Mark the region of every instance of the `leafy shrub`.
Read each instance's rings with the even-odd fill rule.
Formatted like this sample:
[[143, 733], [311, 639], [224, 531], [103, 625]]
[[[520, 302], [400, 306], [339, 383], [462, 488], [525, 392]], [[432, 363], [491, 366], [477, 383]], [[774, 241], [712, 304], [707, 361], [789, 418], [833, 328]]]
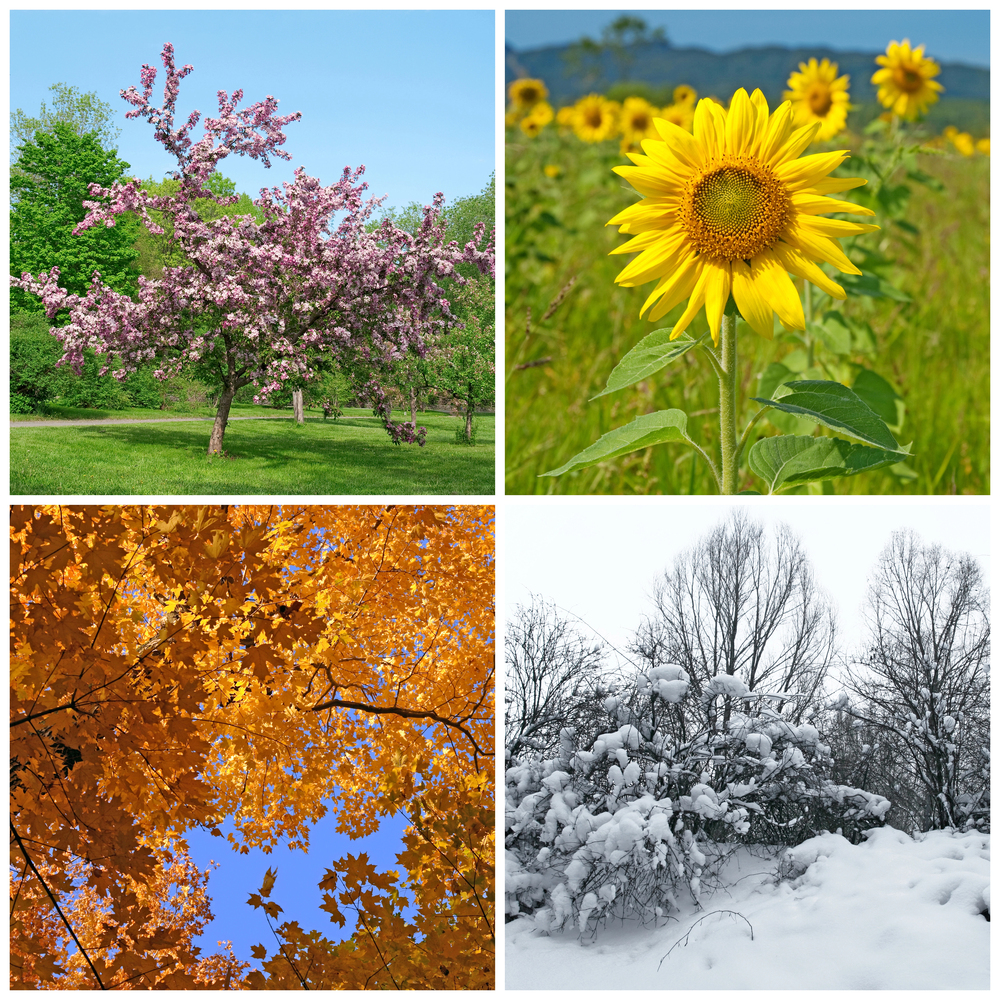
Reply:
[[49, 322], [43, 314], [20, 313], [11, 316], [10, 345], [10, 371], [9, 376], [11, 403], [11, 412], [23, 413], [36, 411], [40, 405], [55, 395], [58, 379], [55, 366], [62, 354], [61, 345], [49, 332]]
[[10, 397], [10, 413], [15, 414], [29, 414], [35, 412], [38, 408], [38, 404], [33, 400], [15, 392], [11, 392]]
[[79, 375], [67, 366], [57, 366], [63, 354], [61, 343], [50, 331], [50, 323], [42, 313], [19, 313], [11, 316], [10, 376], [11, 413], [35, 412], [45, 403], [57, 400], [65, 405], [86, 408], [123, 409], [131, 406], [152, 408], [161, 406], [164, 396], [162, 388], [153, 375], [154, 364], [147, 365], [120, 382], [110, 374], [99, 375], [106, 360], [86, 350], [83, 372]]

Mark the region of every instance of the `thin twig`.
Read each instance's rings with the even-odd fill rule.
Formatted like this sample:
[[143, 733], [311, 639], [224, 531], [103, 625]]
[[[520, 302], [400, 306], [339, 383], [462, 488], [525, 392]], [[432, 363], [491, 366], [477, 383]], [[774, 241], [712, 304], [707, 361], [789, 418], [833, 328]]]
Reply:
[[549, 363], [552, 361], [552, 357], [550, 356], [529, 362], [515, 365], [513, 369], [515, 371], [519, 371], [541, 366]]
[[271, 923], [269, 915], [265, 912], [265, 918], [279, 947], [279, 949], [300, 982], [304, 990], [309, 990], [307, 982], [302, 978], [293, 962], [285, 951], [284, 946]]
[[11, 832], [18, 846], [28, 865], [45, 890], [58, 914], [72, 937], [77, 947], [89, 966], [102, 991], [108, 989], [103, 983], [89, 956], [77, 936], [72, 926], [60, 908], [55, 896], [31, 859], [21, 839], [14, 826], [12, 821], [9, 820]]
[[675, 943], [661, 959], [658, 965], [657, 972], [662, 965], [676, 947], [682, 943], [686, 946], [688, 942], [689, 935], [698, 924], [704, 920], [714, 915], [721, 914], [726, 914], [743, 919], [750, 927], [751, 941], [754, 941], [753, 929], [748, 919], [743, 915], [735, 911], [726, 909], [711, 911], [700, 918], [691, 926], [684, 936]]

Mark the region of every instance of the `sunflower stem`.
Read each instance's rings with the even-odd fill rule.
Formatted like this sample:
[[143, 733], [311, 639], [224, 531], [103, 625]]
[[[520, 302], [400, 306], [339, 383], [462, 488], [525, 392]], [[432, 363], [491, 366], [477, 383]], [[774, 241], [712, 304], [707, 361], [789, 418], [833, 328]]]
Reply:
[[722, 316], [721, 327], [720, 419], [721, 470], [722, 474], [721, 492], [726, 496], [738, 493], [738, 449], [736, 431], [736, 412], [737, 400], [736, 381], [737, 357], [736, 317], [727, 312]]

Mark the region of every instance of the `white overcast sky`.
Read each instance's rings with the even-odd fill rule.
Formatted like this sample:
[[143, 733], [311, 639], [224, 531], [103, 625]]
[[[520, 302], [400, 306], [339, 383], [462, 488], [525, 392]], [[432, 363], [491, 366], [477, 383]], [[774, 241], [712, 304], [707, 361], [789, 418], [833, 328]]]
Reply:
[[[717, 524], [725, 520], [733, 503], [695, 498], [672, 498], [669, 503], [585, 498], [585, 502], [557, 503], [507, 502], [504, 529], [504, 600], [508, 617], [517, 604], [528, 604], [532, 592], [579, 616], [622, 650], [633, 630], [652, 607], [650, 598], [657, 577]], [[926, 543], [975, 556], [989, 581], [990, 524], [989, 498], [914, 499], [903, 504], [892, 498], [812, 498], [806, 504], [799, 498], [769, 498], [767, 504], [747, 503], [750, 515], [768, 524], [786, 523], [803, 543], [818, 583], [838, 607], [841, 635], [848, 649], [861, 640], [861, 609], [869, 575], [894, 530], [910, 527]]]

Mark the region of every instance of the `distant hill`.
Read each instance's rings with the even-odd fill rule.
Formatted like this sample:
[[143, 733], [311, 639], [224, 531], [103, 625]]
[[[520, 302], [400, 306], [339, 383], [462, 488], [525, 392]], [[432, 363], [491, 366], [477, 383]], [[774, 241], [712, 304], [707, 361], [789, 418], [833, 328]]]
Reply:
[[[876, 53], [842, 52], [816, 47], [810, 48], [760, 47], [719, 54], [696, 48], [675, 48], [668, 42], [640, 42], [618, 54], [608, 51], [573, 62], [571, 46], [554, 46], [522, 51], [506, 48], [506, 83], [522, 76], [543, 79], [550, 92], [550, 100], [556, 107], [571, 103], [589, 92], [604, 92], [624, 78], [667, 93], [681, 83], [693, 86], [701, 96], [716, 96], [726, 101], [738, 87], [761, 88], [772, 107], [779, 103], [790, 73], [812, 57], [838, 62], [840, 74], [849, 74], [852, 104], [875, 104], [877, 90], [869, 80], [878, 67], [874, 61]], [[990, 70], [957, 63], [943, 63], [937, 80], [944, 86], [946, 98], [989, 102]]]

